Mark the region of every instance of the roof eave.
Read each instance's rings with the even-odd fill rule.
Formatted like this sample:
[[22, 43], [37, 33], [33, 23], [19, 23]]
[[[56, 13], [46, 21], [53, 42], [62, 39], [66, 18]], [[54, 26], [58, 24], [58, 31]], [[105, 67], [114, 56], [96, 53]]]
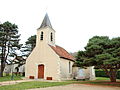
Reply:
[[69, 60], [75, 62], [75, 60], [63, 57], [59, 57], [61, 58]]

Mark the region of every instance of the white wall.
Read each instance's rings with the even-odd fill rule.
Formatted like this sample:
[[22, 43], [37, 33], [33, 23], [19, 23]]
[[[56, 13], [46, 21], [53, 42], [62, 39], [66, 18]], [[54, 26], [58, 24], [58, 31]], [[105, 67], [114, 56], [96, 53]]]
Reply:
[[[62, 80], [67, 79], [71, 79], [72, 77], [72, 67], [74, 63], [75, 62], [65, 59], [61, 58], [60, 61], [60, 67], [61, 75], [61, 79], [64, 79]], [[69, 61], [70, 63], [70, 73], [69, 70]]]
[[44, 79], [46, 79], [48, 77], [52, 77], [54, 81], [55, 80], [59, 80], [60, 78], [60, 66], [59, 62], [60, 60], [59, 56], [55, 53], [49, 45], [44, 44], [44, 46], [36, 47], [35, 48], [28, 58], [27, 58], [26, 62], [25, 71], [25, 75], [28, 79], [30, 75], [31, 76], [35, 76], [33, 77], [38, 78], [38, 65], [43, 64], [44, 66]]

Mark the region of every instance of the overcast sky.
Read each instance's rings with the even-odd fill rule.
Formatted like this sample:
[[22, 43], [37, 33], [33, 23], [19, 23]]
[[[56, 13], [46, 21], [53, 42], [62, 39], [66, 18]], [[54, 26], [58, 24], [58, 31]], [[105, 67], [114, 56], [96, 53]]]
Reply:
[[71, 52], [75, 52], [79, 50], [83, 50], [87, 43], [90, 38], [96, 35], [105, 36], [109, 36], [110, 38], [115, 37], [119, 37], [120, 35], [120, 0], [0, 0], [0, 22], [10, 21], [11, 23], [15, 23], [19, 28], [19, 32], [21, 35], [21, 43], [24, 43], [27, 39], [29, 37], [32, 35], [36, 34], [36, 29], [40, 26], [46, 12], [48, 13], [51, 22], [53, 27], [56, 32], [56, 44], [64, 48], [68, 51]]

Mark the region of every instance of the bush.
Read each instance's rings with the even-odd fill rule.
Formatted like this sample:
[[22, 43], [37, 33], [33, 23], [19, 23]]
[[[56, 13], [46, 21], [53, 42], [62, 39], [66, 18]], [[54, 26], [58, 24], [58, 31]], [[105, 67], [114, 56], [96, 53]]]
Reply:
[[[100, 70], [97, 70], [95, 71], [96, 77], [108, 77], [105, 72]], [[118, 71], [117, 74], [117, 79], [120, 79], [120, 71]]]

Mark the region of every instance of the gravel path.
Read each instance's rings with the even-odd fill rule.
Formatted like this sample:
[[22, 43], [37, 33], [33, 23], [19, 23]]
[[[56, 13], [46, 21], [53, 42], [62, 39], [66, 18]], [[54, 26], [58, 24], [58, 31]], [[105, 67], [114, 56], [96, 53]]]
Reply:
[[102, 86], [91, 85], [79, 84], [70, 84], [72, 85], [60, 86], [50, 87], [46, 88], [42, 88], [30, 89], [28, 90], [120, 90], [120, 87], [116, 87]]

